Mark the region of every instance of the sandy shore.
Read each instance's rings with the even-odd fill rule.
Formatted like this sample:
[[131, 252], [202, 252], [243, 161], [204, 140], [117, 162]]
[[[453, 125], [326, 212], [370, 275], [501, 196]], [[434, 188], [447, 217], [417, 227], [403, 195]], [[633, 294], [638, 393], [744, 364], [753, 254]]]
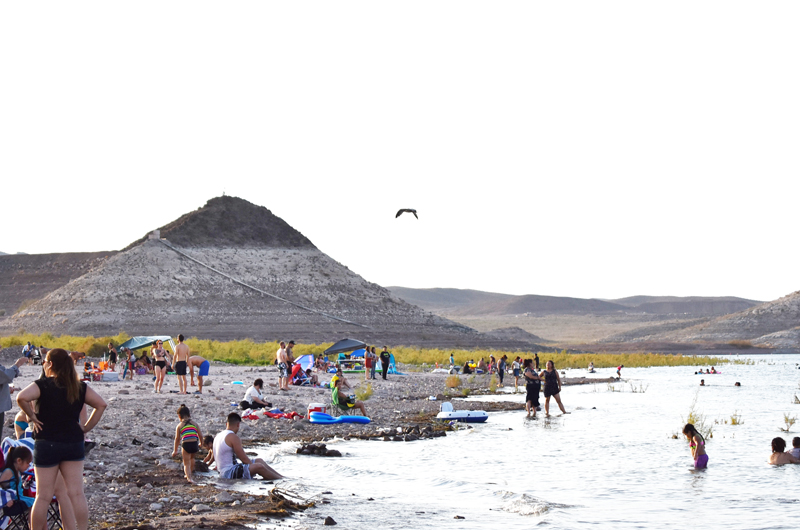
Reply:
[[[223, 429], [227, 413], [240, 410], [230, 404], [240, 402], [247, 387], [257, 378], [263, 378], [265, 399], [285, 412], [296, 411], [305, 415], [309, 402], [329, 403], [328, 388], [292, 387], [288, 393], [277, 391], [277, 369], [273, 367], [245, 367], [213, 362], [203, 394], [178, 395], [177, 377], [168, 375], [161, 394], [154, 394], [152, 376], [135, 376], [133, 381], [90, 383], [109, 405], [100, 423], [89, 435], [98, 445], [87, 456], [85, 467], [85, 489], [90, 508], [91, 527], [124, 528], [166, 528], [171, 529], [237, 526], [257, 518], [285, 516], [300, 508], [268, 493], [272, 486], [263, 489], [264, 495], [247, 495], [225, 491], [222, 482], [216, 487], [188, 485], [183, 478], [177, 459], [171, 459], [177, 407], [184, 402], [204, 434], [215, 434]], [[443, 434], [444, 426], [434, 426], [432, 420], [448, 390], [445, 385], [446, 375], [410, 371], [404, 376], [391, 376], [364, 383], [363, 374], [346, 374], [352, 386], [372, 384], [373, 394], [365, 403], [372, 423], [325, 426], [309, 424], [307, 420], [272, 419], [260, 416], [258, 420], [244, 420], [239, 433], [246, 445], [298, 441], [298, 449], [303, 442], [322, 441], [333, 437], [403, 439], [409, 441]], [[507, 410], [524, 410], [524, 392], [516, 402], [471, 402], [458, 399], [456, 409]], [[462, 377], [463, 385], [451, 394], [460, 396], [465, 386], [473, 392], [488, 392], [490, 377]], [[23, 388], [42, 374], [40, 366], [23, 366], [13, 386]], [[15, 406], [6, 416], [3, 435], [11, 436], [14, 415], [19, 409]], [[18, 354], [16, 349], [0, 351], [0, 362], [8, 366]], [[608, 381], [604, 379], [564, 381], [568, 384]], [[321, 382], [330, 381], [330, 374], [320, 374]], [[246, 385], [232, 385], [232, 381], [242, 381]], [[240, 504], [253, 505], [242, 511]], [[422, 439], [413, 443], [435, 443]]]

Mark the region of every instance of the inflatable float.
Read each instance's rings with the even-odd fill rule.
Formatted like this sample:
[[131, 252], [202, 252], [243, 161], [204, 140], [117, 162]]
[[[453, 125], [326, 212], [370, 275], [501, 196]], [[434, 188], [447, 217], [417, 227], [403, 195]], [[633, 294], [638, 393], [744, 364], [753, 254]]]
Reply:
[[313, 424], [319, 424], [324, 425], [348, 423], [367, 424], [371, 422], [370, 418], [363, 416], [344, 416], [334, 417], [324, 413], [318, 412], [311, 412], [310, 415], [309, 422]]
[[448, 421], [455, 421], [469, 423], [484, 423], [488, 418], [488, 414], [484, 411], [455, 411], [453, 408], [451, 403], [443, 403], [440, 410], [442, 410], [437, 415], [437, 420]]

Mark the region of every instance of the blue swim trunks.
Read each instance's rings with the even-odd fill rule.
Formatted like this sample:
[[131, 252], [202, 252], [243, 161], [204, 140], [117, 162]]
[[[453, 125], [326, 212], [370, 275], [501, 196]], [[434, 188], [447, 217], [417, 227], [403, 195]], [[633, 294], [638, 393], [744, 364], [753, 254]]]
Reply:
[[200, 365], [199, 369], [198, 376], [208, 376], [210, 367], [210, 362], [207, 360]]

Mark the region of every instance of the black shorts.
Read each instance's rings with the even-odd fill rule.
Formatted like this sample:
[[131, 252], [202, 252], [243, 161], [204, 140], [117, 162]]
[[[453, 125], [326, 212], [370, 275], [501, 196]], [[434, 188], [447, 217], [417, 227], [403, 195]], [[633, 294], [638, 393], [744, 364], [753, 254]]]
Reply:
[[526, 384], [526, 402], [538, 403], [539, 399], [539, 394], [540, 386], [538, 382], [534, 383], [530, 383]]
[[74, 442], [57, 442], [46, 440], [36, 440], [34, 448], [33, 459], [34, 466], [43, 468], [54, 467], [65, 461], [83, 461], [85, 457], [85, 450], [84, 441]]
[[187, 365], [186, 361], [179, 361], [175, 363], [175, 371], [176, 375], [183, 376], [185, 376], [187, 372]]
[[196, 454], [199, 450], [199, 446], [198, 441], [190, 441], [182, 442], [181, 446], [183, 450], [191, 454]]
[[544, 391], [545, 398], [558, 395], [560, 391], [557, 385], [555, 386], [547, 386], [546, 384]]
[[166, 368], [166, 361], [156, 361], [155, 366], [159, 368]]

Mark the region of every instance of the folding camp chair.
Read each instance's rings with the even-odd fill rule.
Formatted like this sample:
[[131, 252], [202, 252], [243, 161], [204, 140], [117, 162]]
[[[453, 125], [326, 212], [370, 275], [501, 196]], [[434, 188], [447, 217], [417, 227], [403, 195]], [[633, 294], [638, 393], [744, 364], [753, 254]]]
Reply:
[[47, 518], [47, 526], [48, 530], [63, 530], [63, 528], [58, 501], [54, 498], [48, 507]]
[[331, 404], [330, 408], [331, 416], [342, 416], [355, 415], [355, 407], [350, 407], [345, 403], [344, 403], [339, 400], [338, 389], [333, 388], [331, 392]]

